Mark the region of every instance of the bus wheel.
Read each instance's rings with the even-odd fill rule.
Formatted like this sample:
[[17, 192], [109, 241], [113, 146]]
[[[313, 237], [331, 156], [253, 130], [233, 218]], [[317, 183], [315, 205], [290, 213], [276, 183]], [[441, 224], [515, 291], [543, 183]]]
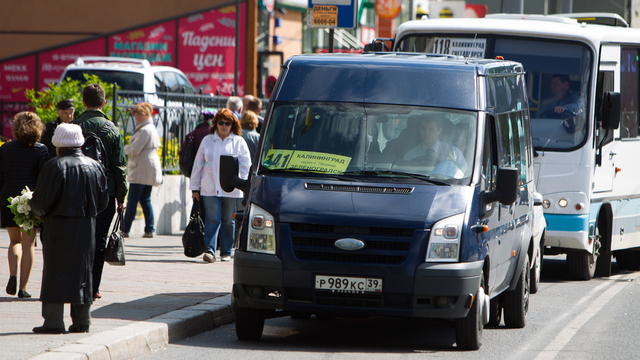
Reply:
[[264, 315], [260, 310], [237, 307], [235, 316], [236, 328], [236, 334], [239, 340], [259, 340], [262, 335], [265, 320]]
[[467, 317], [463, 318], [457, 318], [455, 322], [456, 342], [458, 349], [463, 350], [478, 350], [482, 344], [483, 322], [483, 307], [485, 302], [484, 281], [484, 274], [481, 274], [481, 282]]
[[594, 236], [593, 253], [568, 253], [566, 261], [569, 273], [572, 278], [576, 280], [589, 280], [595, 276], [597, 261], [600, 253], [601, 241], [599, 235], [599, 230], [597, 225], [595, 229], [597, 236]]
[[640, 253], [630, 250], [621, 250], [619, 251], [615, 251], [614, 254], [618, 267], [624, 270], [634, 271], [640, 269]]
[[504, 317], [505, 325], [509, 328], [524, 328], [526, 321], [526, 317], [529, 305], [530, 285], [530, 268], [528, 254], [525, 253], [525, 260], [520, 272], [520, 273], [515, 276], [519, 276], [518, 283], [515, 289], [504, 293]]
[[594, 254], [567, 254], [567, 264], [570, 276], [576, 280], [590, 280], [595, 274], [597, 258]]

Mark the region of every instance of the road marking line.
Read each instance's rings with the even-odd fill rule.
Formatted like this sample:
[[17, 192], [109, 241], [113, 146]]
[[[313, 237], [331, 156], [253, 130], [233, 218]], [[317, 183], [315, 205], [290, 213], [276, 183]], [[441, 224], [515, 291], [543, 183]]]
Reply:
[[[568, 324], [564, 327], [554, 339], [536, 358], [536, 360], [547, 360], [554, 359], [558, 354], [570, 341], [582, 327], [612, 299], [616, 295], [624, 288], [632, 282], [625, 282], [616, 283], [599, 296], [585, 309]], [[595, 288], [579, 302], [579, 304], [589, 297], [594, 291], [599, 290], [604, 286], [609, 284], [603, 281], [603, 284]], [[621, 280], [626, 280], [633, 279], [640, 276], [638, 273], [632, 273], [622, 277]], [[617, 277], [612, 277], [608, 278], [612, 280]]]

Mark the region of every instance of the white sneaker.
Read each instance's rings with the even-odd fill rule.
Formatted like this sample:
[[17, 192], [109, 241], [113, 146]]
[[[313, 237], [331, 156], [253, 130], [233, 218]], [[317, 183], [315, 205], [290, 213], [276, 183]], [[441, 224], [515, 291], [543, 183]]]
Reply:
[[214, 263], [216, 260], [215, 256], [211, 253], [209, 252], [205, 252], [203, 256], [203, 261], [209, 263]]
[[227, 262], [231, 260], [231, 256], [221, 256], [221, 261], [226, 262]]

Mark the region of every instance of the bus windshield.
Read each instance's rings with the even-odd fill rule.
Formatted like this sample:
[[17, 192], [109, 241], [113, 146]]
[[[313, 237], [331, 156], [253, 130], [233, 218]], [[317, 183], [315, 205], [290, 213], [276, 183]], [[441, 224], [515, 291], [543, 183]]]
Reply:
[[586, 140], [588, 130], [587, 121], [588, 92], [591, 66], [593, 59], [592, 53], [588, 47], [578, 42], [560, 41], [548, 39], [535, 39], [520, 37], [499, 37], [492, 35], [458, 34], [411, 34], [399, 40], [396, 50], [406, 52], [419, 52], [467, 56], [491, 59], [501, 55], [504, 59], [520, 62], [524, 65], [530, 108], [533, 144], [536, 149], [554, 151], [569, 151], [581, 146]]
[[262, 171], [310, 172], [317, 174], [346, 175], [354, 179], [373, 176], [383, 179], [425, 180], [437, 183], [454, 184], [469, 184], [472, 175], [476, 138], [477, 112], [409, 106], [319, 102], [276, 102], [268, 128], [264, 133], [266, 137], [260, 162]]

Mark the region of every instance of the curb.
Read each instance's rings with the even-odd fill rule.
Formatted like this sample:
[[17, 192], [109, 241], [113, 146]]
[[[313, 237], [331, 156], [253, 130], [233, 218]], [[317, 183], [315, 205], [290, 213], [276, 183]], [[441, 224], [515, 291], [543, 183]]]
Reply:
[[149, 352], [159, 350], [165, 347], [170, 343], [178, 342], [189, 337], [233, 322], [234, 316], [231, 306], [231, 294], [157, 316], [145, 321], [136, 322], [113, 329], [94, 334], [71, 343], [40, 354], [30, 358], [36, 360], [122, 360], [134, 358]]

